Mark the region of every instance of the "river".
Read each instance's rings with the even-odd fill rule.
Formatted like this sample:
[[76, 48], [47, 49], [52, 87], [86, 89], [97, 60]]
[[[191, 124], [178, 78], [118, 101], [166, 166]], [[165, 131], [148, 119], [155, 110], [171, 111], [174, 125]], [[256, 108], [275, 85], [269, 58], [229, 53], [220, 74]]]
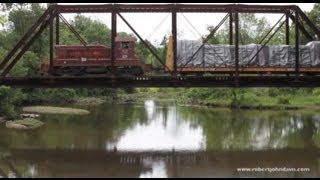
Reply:
[[42, 114], [39, 119], [46, 124], [35, 130], [18, 130], [8, 129], [1, 124], [0, 131], [0, 176], [5, 177], [144, 177], [318, 177], [320, 173], [319, 163], [320, 127], [320, 112], [312, 111], [261, 111], [243, 110], [233, 111], [229, 109], [218, 108], [188, 107], [177, 106], [174, 102], [156, 102], [148, 99], [143, 105], [131, 104], [105, 104], [97, 106], [89, 106], [81, 107], [90, 110], [90, 115], [62, 115]]

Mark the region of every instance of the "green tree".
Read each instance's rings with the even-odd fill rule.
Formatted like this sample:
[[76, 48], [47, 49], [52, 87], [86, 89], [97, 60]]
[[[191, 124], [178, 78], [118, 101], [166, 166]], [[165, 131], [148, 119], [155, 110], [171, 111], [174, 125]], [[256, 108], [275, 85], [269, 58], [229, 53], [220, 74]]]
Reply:
[[4, 26], [6, 21], [5, 16], [0, 16], [0, 25], [3, 26]]
[[[89, 44], [97, 44], [110, 45], [111, 43], [111, 30], [103, 23], [97, 20], [92, 20], [91, 18], [81, 15], [76, 15], [74, 19], [73, 20], [69, 22], [85, 41]], [[60, 43], [63, 44], [68, 45], [75, 44], [79, 44], [80, 42], [64, 23], [61, 23], [60, 28]]]
[[[163, 68], [163, 67], [162, 63], [157, 60], [156, 58], [144, 44], [144, 43], [140, 41], [136, 43], [136, 47], [135, 51], [137, 55], [141, 61], [147, 64], [152, 64], [154, 68]], [[159, 46], [157, 47], [153, 45], [150, 41], [146, 40], [145, 41], [157, 54], [164, 64], [165, 64], [166, 55], [167, 51], [167, 38], [168, 37], [164, 36]]]
[[[44, 12], [46, 10], [38, 3], [10, 3], [12, 4], [7, 4], [5, 5], [7, 10], [8, 15], [9, 29], [7, 33], [7, 41], [5, 48], [9, 50], [10, 49], [15, 45], [15, 43], [19, 41], [22, 37], [28, 30]], [[37, 39], [33, 44], [29, 50], [34, 52], [38, 54], [39, 55], [43, 55], [47, 54], [48, 50], [48, 33], [49, 32], [45, 31]]]
[[[254, 14], [250, 13], [241, 13], [239, 16], [239, 43], [242, 44], [258, 43], [263, 37], [271, 27], [269, 23], [267, 22], [266, 18], [257, 18]], [[225, 23], [223, 27], [219, 30], [216, 32], [214, 37], [209, 39], [208, 43], [211, 44], [229, 44], [229, 23]], [[207, 28], [209, 32], [208, 34], [216, 27], [212, 26], [208, 26]], [[206, 36], [202, 38], [208, 37]]]
[[17, 117], [17, 114], [15, 106], [20, 104], [24, 98], [24, 96], [19, 89], [12, 89], [8, 87], [4, 86], [0, 86], [0, 116], [2, 115], [7, 117], [8, 118], [13, 118]]
[[[319, 28], [320, 26], [320, 19], [319, 15], [320, 11], [320, 3], [315, 3], [312, 10], [311, 11], [307, 13], [307, 15], [312, 22]], [[318, 38], [320, 38], [319, 36]]]

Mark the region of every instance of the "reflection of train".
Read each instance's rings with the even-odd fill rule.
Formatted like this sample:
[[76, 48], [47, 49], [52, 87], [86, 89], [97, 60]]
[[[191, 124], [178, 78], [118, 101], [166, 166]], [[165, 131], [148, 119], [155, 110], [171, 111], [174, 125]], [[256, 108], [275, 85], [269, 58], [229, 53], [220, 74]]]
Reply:
[[[77, 45], [55, 45], [55, 56], [50, 74], [59, 76], [60, 75], [75, 75], [98, 74], [106, 74], [112, 71], [111, 53], [111, 48], [106, 46], [100, 45], [89, 45], [85, 46]], [[116, 37], [116, 56], [114, 64], [115, 68], [115, 75], [133, 75], [137, 76], [142, 75], [146, 72], [151, 71], [151, 65], [141, 63], [135, 55], [135, 43], [136, 39], [131, 37]], [[40, 72], [43, 76], [48, 70], [48, 64], [40, 64]]]

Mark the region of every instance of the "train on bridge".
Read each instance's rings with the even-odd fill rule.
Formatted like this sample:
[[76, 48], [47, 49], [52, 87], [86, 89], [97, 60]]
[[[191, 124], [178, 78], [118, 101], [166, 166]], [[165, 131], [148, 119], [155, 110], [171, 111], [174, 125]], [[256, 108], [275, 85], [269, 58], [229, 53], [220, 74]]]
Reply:
[[[107, 74], [112, 72], [112, 67], [111, 47], [106, 46], [102, 45], [55, 45], [55, 57], [52, 64], [52, 68], [49, 72], [49, 64], [44, 63], [40, 63], [39, 70], [39, 74], [44, 75], [50, 74], [56, 76], [69, 75], [73, 75], [78, 76], [92, 74]], [[147, 72], [151, 71], [151, 65], [143, 63], [136, 57], [135, 52], [135, 43], [136, 39], [133, 37], [116, 37], [115, 42], [115, 49], [116, 49], [114, 66], [115, 68], [115, 75], [129, 75], [138, 76], [142, 75]]]
[[[200, 41], [194, 40], [179, 40], [177, 43], [177, 71], [182, 75], [194, 74], [203, 75], [204, 73], [217, 74], [228, 74], [233, 75], [236, 71], [235, 49], [235, 45], [217, 44], [204, 44]], [[239, 73], [246, 74], [288, 74], [295, 73], [296, 59], [296, 54], [295, 45], [271, 45], [250, 44], [246, 45], [239, 45]], [[307, 44], [299, 46], [299, 55], [298, 64], [300, 73], [306, 75], [315, 75], [320, 74], [320, 41], [312, 41]], [[173, 46], [168, 45], [166, 64], [170, 71], [174, 69], [173, 52]], [[172, 39], [170, 36], [169, 40], [169, 44], [172, 44]]]
[[[51, 70], [49, 72], [49, 64], [40, 63], [39, 72], [42, 76], [50, 74], [55, 76], [70, 75], [80, 76], [92, 74], [105, 74], [112, 73], [111, 47], [100, 45], [55, 45], [55, 56]], [[206, 44], [202, 46], [201, 41], [187, 40], [179, 40], [177, 43], [177, 70], [180, 75], [202, 75], [206, 73], [217, 74], [228, 74], [233, 75], [235, 72], [235, 45], [212, 45]], [[239, 72], [245, 74], [289, 74], [295, 72], [295, 47], [288, 45], [274, 45], [264, 46], [257, 44], [239, 45]], [[151, 64], [146, 64], [135, 55], [135, 43], [136, 39], [133, 37], [117, 37], [115, 47], [116, 51], [115, 55], [114, 70], [114, 74], [118, 76], [124, 75], [137, 76], [142, 76], [154, 69]], [[307, 75], [315, 75], [320, 74], [320, 41], [313, 41], [305, 45], [299, 45], [299, 59], [300, 73]], [[168, 41], [165, 73], [174, 70], [172, 38], [171, 36]]]

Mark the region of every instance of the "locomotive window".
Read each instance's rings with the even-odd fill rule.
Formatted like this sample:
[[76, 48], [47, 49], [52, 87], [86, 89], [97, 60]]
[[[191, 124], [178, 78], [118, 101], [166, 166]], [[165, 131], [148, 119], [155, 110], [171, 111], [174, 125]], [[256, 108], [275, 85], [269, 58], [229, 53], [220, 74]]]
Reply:
[[128, 49], [129, 47], [129, 42], [122, 42], [121, 44], [121, 48], [124, 49]]

